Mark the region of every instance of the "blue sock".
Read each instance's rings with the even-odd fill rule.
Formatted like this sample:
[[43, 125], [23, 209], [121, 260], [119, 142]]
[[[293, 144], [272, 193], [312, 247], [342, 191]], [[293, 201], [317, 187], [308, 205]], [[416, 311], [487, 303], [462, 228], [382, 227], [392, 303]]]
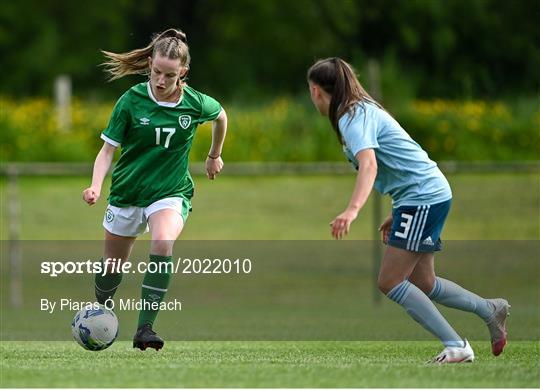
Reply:
[[433, 289], [428, 296], [432, 300], [446, 306], [474, 313], [481, 317], [485, 321], [489, 320], [493, 314], [494, 308], [487, 300], [465, 289], [451, 281], [437, 277]]
[[403, 306], [409, 315], [426, 329], [441, 340], [445, 346], [462, 347], [464, 344], [462, 339], [455, 331], [437, 309], [431, 300], [417, 287], [406, 279], [390, 291], [387, 295], [390, 299]]

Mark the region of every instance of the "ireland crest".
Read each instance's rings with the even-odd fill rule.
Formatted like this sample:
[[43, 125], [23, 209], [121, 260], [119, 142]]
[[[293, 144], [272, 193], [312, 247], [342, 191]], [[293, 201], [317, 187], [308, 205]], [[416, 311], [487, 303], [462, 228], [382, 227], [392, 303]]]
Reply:
[[186, 129], [190, 126], [191, 122], [191, 117], [188, 115], [182, 115], [180, 116], [179, 117], [179, 123], [182, 129]]

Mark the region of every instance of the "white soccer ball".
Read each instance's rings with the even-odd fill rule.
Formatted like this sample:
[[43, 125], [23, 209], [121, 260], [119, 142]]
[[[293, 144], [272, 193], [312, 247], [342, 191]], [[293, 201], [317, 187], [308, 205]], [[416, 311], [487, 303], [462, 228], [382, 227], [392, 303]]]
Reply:
[[72, 333], [75, 340], [80, 345], [87, 350], [98, 351], [108, 348], [115, 340], [118, 334], [118, 320], [114, 312], [108, 309], [103, 305], [95, 303], [84, 308], [77, 312], [71, 324]]

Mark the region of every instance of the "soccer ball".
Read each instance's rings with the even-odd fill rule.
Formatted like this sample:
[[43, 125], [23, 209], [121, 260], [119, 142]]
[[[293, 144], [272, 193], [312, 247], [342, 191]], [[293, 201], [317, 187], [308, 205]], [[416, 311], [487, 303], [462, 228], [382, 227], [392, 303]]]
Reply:
[[98, 351], [108, 348], [114, 341], [118, 334], [118, 320], [114, 312], [108, 309], [103, 305], [97, 303], [92, 305], [87, 306], [76, 313], [71, 325], [72, 333], [74, 338], [77, 343], [87, 350]]

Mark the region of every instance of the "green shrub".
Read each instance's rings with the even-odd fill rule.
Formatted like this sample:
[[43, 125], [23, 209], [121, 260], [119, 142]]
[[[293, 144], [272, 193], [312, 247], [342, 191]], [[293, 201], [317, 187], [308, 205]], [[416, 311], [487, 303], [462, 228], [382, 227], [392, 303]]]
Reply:
[[[399, 105], [395, 112], [390, 111], [402, 125], [429, 153], [435, 160], [531, 160], [540, 159], [540, 111], [537, 100], [530, 100], [513, 106], [500, 102], [435, 100], [431, 101], [416, 101]], [[327, 119], [320, 116], [309, 102], [286, 97], [280, 97], [268, 103], [249, 107], [237, 104], [225, 105], [230, 120], [224, 152], [225, 161], [334, 161], [343, 159], [339, 145]], [[100, 133], [107, 124], [114, 103], [88, 103], [76, 100], [72, 105], [72, 125], [70, 130], [61, 130], [57, 124], [55, 108], [52, 102], [44, 99], [31, 99], [16, 101], [5, 97], [0, 99], [1, 110], [0, 123], [1, 161], [93, 161], [102, 142], [99, 138]], [[211, 125], [207, 123], [201, 126], [197, 131], [191, 156], [192, 160], [204, 160], [211, 144]]]
[[501, 102], [488, 103], [483, 101], [458, 102], [452, 101], [437, 100], [433, 101], [415, 101], [405, 110], [396, 114], [401, 123], [409, 132], [429, 153], [436, 160], [461, 160], [465, 161], [486, 160], [524, 160], [539, 159], [540, 133], [540, 111], [538, 107], [531, 106], [526, 110], [521, 110], [516, 107], [512, 108]]

